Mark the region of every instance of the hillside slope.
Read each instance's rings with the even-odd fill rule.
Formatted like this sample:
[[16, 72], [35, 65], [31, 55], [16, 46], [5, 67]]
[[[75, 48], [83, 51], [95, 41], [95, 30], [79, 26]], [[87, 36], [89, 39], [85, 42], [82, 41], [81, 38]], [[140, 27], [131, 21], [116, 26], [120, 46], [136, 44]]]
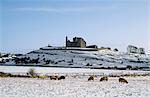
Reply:
[[150, 68], [150, 55], [140, 54], [130, 54], [122, 52], [117, 52], [109, 50], [91, 51], [83, 50], [82, 48], [81, 52], [78, 48], [78, 50], [72, 49], [71, 51], [69, 48], [69, 50], [61, 48], [48, 47], [45, 49], [39, 49], [28, 53], [18, 58], [25, 58], [27, 62], [26, 65], [27, 65], [31, 64], [33, 60], [37, 60], [36, 64], [34, 63], [35, 65], [50, 66], [55, 66], [72, 67], [88, 67], [99, 68], [106, 67], [112, 68], [127, 67], [128, 65], [128, 68], [135, 67], [145, 67]]

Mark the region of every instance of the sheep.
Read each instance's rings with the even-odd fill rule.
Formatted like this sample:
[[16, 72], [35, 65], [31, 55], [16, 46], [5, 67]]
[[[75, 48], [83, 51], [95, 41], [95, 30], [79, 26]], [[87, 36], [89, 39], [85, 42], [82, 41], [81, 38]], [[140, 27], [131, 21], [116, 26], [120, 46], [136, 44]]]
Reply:
[[59, 77], [57, 76], [50, 76], [50, 79], [53, 80], [58, 80]]
[[119, 78], [119, 82], [123, 83], [127, 83], [128, 85], [128, 81], [127, 80], [123, 78]]
[[89, 81], [93, 80], [94, 82], [94, 76], [90, 76], [88, 79], [88, 81]]
[[65, 76], [60, 76], [58, 79], [58, 80], [65, 79]]
[[99, 79], [101, 80], [99, 81], [108, 81], [108, 77], [103, 77]]

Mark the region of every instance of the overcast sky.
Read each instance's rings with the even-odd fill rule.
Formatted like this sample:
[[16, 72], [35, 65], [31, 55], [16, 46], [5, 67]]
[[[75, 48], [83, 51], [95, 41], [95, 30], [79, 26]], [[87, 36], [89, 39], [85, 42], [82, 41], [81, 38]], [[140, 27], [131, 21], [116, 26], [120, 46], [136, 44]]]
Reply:
[[6, 52], [25, 53], [32, 50], [45, 46], [49, 44], [53, 46], [65, 46], [65, 36], [69, 36], [68, 37], [71, 41], [74, 36], [82, 37], [86, 40], [88, 45], [95, 44], [101, 47], [101, 46], [114, 48], [118, 48], [119, 50], [126, 51], [126, 47], [130, 44], [139, 47], [143, 47], [147, 49], [150, 48], [150, 19], [149, 21], [150, 16], [149, 11], [150, 13], [150, 0], [0, 0], [0, 4], [1, 8], [0, 9], [0, 52]]

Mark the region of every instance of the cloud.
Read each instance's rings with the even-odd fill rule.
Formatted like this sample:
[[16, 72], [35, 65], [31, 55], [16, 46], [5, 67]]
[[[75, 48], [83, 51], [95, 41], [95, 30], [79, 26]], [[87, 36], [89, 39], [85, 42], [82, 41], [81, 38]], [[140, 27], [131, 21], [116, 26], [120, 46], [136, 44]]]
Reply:
[[12, 10], [16, 11], [20, 11], [35, 12], [59, 12], [57, 13], [62, 12], [87, 12], [100, 11], [104, 11], [111, 10], [117, 7], [115, 6], [95, 6], [91, 7], [72, 7], [58, 8], [43, 7], [30, 7], [16, 8]]

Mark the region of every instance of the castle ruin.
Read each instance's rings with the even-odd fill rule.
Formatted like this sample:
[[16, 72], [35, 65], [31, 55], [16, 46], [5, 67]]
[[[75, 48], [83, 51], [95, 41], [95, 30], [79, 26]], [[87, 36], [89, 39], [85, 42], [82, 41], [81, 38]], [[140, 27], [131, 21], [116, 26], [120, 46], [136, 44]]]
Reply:
[[66, 35], [66, 47], [73, 47], [86, 48], [86, 43], [84, 39], [80, 37], [75, 37], [74, 36], [73, 41], [68, 40], [68, 37]]

